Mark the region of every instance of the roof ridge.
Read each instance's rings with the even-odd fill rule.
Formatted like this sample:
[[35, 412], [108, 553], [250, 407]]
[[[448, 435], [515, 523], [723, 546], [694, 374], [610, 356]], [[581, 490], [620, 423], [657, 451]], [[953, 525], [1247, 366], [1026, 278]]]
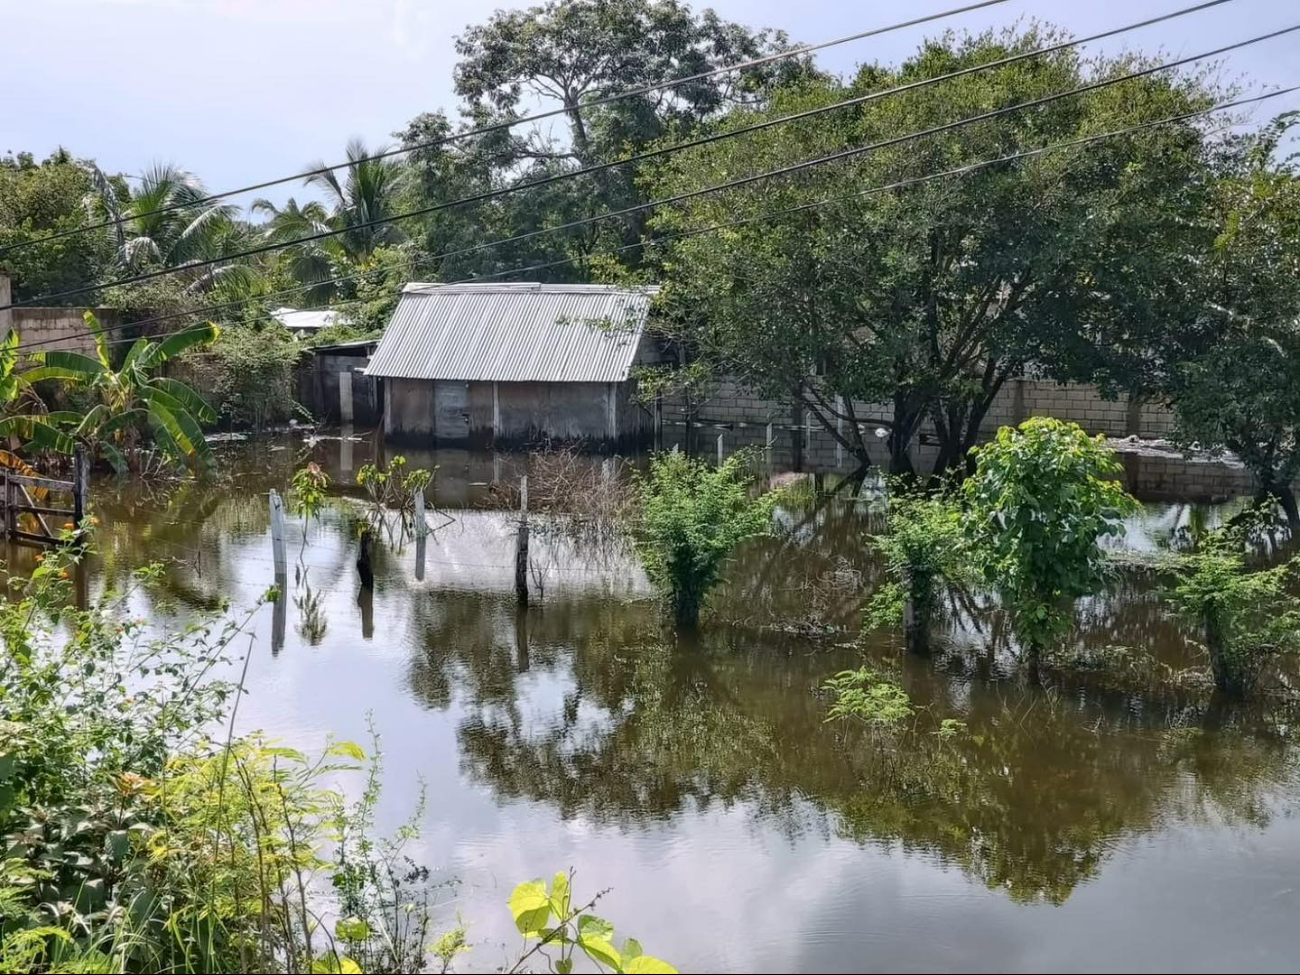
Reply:
[[658, 285], [631, 285], [531, 282], [467, 282], [459, 283], [421, 282], [407, 282], [403, 289], [403, 294], [431, 294], [437, 292], [463, 291], [517, 293], [521, 292], [542, 293], [552, 293], [655, 294], [661, 289]]

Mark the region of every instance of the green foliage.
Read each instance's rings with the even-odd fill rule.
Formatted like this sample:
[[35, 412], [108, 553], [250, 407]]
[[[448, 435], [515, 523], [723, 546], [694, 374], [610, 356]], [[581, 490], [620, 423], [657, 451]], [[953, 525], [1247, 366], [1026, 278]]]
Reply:
[[723, 567], [739, 543], [767, 531], [776, 497], [770, 493], [754, 497], [750, 493], [749, 458], [737, 453], [716, 467], [678, 452], [658, 454], [651, 459], [649, 473], [639, 479], [641, 510], [635, 535], [636, 546], [649, 578], [667, 603], [676, 621], [685, 626], [695, 625], [708, 592], [720, 581]]
[[1108, 573], [1099, 539], [1123, 534], [1122, 518], [1136, 511], [1137, 504], [1114, 478], [1122, 469], [1102, 437], [1091, 438], [1076, 424], [1040, 417], [1028, 420], [1016, 428], [1002, 427], [993, 441], [974, 450], [976, 473], [963, 485], [967, 504], [966, 531], [975, 562], [987, 581], [996, 587], [1022, 646], [1033, 656], [1063, 637], [1070, 624], [1072, 603], [1078, 598], [1096, 591]]
[[328, 497], [329, 475], [314, 461], [294, 471], [291, 481], [290, 501], [294, 511], [303, 516], [305, 522], [313, 518], [319, 519], [321, 511]]
[[185, 362], [193, 367], [218, 404], [222, 415], [230, 422], [259, 432], [269, 425], [285, 421], [303, 412], [294, 398], [295, 369], [303, 349], [286, 330], [276, 323], [262, 328], [240, 325], [223, 328], [214, 342], [186, 357]]
[[141, 428], [148, 428], [161, 455], [170, 462], [211, 467], [215, 461], [200, 424], [215, 421], [216, 413], [189, 385], [161, 373], [164, 363], [197, 346], [215, 342], [221, 331], [211, 323], [190, 328], [160, 339], [138, 338], [131, 346], [119, 368], [111, 360], [109, 340], [91, 311], [83, 316], [96, 341], [96, 356], [61, 350], [38, 353], [32, 358], [43, 366], [33, 375], [60, 379], [73, 388], [90, 391], [97, 403], [83, 414], [67, 413], [49, 415], [63, 424], [68, 435], [57, 442], [42, 445], [69, 452], [74, 442], [85, 443], [93, 456], [102, 455], [120, 471], [138, 466]]
[[419, 469], [405, 471], [408, 461], [403, 455], [396, 455], [390, 459], [386, 467], [369, 464], [363, 465], [357, 472], [356, 483], [366, 490], [373, 506], [377, 509], [386, 509], [407, 513], [414, 511], [414, 493], [427, 491], [437, 470]]
[[534, 955], [540, 955], [559, 973], [573, 972], [575, 950], [580, 950], [598, 971], [648, 975], [670, 975], [678, 970], [665, 962], [644, 953], [639, 942], [628, 937], [620, 948], [615, 945], [615, 933], [613, 925], [590, 912], [598, 897], [581, 906], [575, 906], [572, 900], [570, 875], [560, 872], [555, 875], [549, 889], [542, 879], [518, 884], [509, 898], [509, 908], [527, 948], [510, 971], [515, 972]]
[[904, 625], [909, 650], [924, 652], [928, 647], [929, 628], [939, 608], [939, 601], [944, 583], [967, 576], [963, 543], [963, 533], [960, 509], [944, 494], [909, 494], [900, 482], [890, 488], [887, 533], [871, 538], [872, 547], [882, 558], [888, 582], [877, 591], [867, 605], [865, 623], [870, 628]]
[[[723, 373], [735, 375], [762, 395], [804, 407], [860, 461], [868, 461], [868, 441], [859, 428], [861, 404], [889, 403], [888, 442], [893, 472], [910, 473], [909, 448], [923, 422], [932, 422], [939, 441], [938, 467], [961, 468], [995, 397], [1026, 362], [1044, 363], [1059, 377], [1094, 378], [1102, 360], [1116, 367], [1116, 382], [1132, 381], [1171, 293], [1187, 282], [1190, 253], [1204, 244], [1200, 212], [1214, 149], [1194, 120], [1161, 126], [1133, 138], [1113, 139], [882, 192], [878, 188], [1205, 107], [1223, 96], [1205, 76], [1161, 74], [869, 152], [783, 180], [765, 180], [721, 194], [701, 195], [657, 211], [651, 227], [667, 235], [755, 216], [725, 232], [688, 235], [666, 248], [657, 328]], [[1066, 49], [791, 124], [673, 154], [643, 179], [655, 197], [671, 196], [907, 135], [1128, 72], [1152, 63], [1140, 55], [1085, 57]], [[1061, 39], [1053, 29], [1032, 24], [1008, 30], [928, 39], [900, 66], [865, 65], [849, 83], [823, 78], [785, 87], [761, 110], [740, 106], [717, 124], [721, 129], [756, 123], [1038, 49]]]
[[855, 670], [842, 671], [824, 682], [824, 689], [832, 693], [836, 698], [828, 710], [826, 721], [833, 721], [851, 718], [860, 720], [877, 729], [885, 730], [898, 728], [910, 720], [915, 712], [907, 692], [900, 686], [886, 679], [873, 669], [865, 666]]
[[1173, 561], [1174, 580], [1166, 595], [1178, 613], [1191, 625], [1200, 628], [1217, 690], [1240, 697], [1253, 691], [1266, 664], [1300, 652], [1300, 605], [1293, 593], [1300, 565], [1294, 558], [1271, 568], [1251, 569], [1246, 562], [1247, 529], [1234, 525], [1211, 532], [1193, 552], [1176, 556]]
[[40, 295], [70, 290], [101, 278], [112, 265], [112, 246], [102, 234], [81, 233], [12, 250], [14, 246], [85, 226], [91, 221], [84, 202], [92, 187], [89, 165], [61, 149], [38, 164], [29, 153], [0, 157], [0, 273], [12, 277], [13, 299], [20, 302]]
[[1294, 158], [1275, 163], [1276, 150], [1300, 117], [1293, 113], [1278, 120], [1254, 142], [1241, 164], [1219, 181], [1206, 223], [1219, 232], [1192, 283], [1195, 306], [1171, 332], [1170, 343], [1176, 366], [1166, 385], [1177, 419], [1176, 437], [1185, 445], [1212, 450], [1231, 449], [1254, 475], [1262, 494], [1279, 498], [1292, 521], [1300, 520], [1292, 485], [1300, 471], [1300, 366], [1300, 178]]

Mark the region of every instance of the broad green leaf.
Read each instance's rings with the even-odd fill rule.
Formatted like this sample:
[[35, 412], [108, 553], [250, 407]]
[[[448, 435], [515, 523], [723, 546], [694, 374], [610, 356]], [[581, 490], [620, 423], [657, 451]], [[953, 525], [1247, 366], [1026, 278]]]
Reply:
[[328, 750], [328, 754], [335, 756], [346, 757], [351, 758], [359, 762], [365, 761], [366, 757], [365, 753], [360, 746], [353, 742], [347, 741], [341, 741], [331, 745]]
[[32, 359], [48, 368], [64, 371], [60, 378], [67, 378], [87, 382], [92, 381], [109, 373], [109, 369], [101, 362], [83, 354], [66, 350], [52, 350], [33, 355]]
[[579, 934], [578, 944], [593, 960], [606, 965], [616, 971], [622, 970], [622, 960], [620, 952], [607, 938], [594, 934]]
[[335, 927], [335, 935], [338, 940], [346, 942], [358, 942], [363, 941], [369, 937], [370, 931], [368, 924], [362, 919], [353, 917], [337, 920]]
[[214, 324], [209, 322], [169, 336], [155, 345], [141, 358], [141, 365], [150, 366], [163, 362], [194, 346], [210, 343], [216, 340], [220, 334], [220, 329]]
[[564, 872], [558, 872], [553, 879], [550, 899], [551, 909], [559, 920], [567, 919], [569, 915], [571, 893], [568, 875]]
[[156, 377], [150, 384], [155, 387], [162, 390], [179, 402], [200, 421], [207, 422], [216, 421], [217, 413], [201, 396], [185, 383], [168, 377]]
[[594, 937], [600, 937], [608, 940], [614, 937], [614, 928], [611, 923], [595, 915], [582, 915], [578, 920], [577, 926], [580, 934], [588, 934]]
[[512, 893], [508, 903], [518, 930], [526, 936], [533, 935], [544, 927], [549, 919], [551, 911], [550, 901], [544, 884], [540, 881], [532, 881], [519, 884]]
[[556, 971], [561, 975], [570, 975], [573, 969], [573, 958], [562, 958], [555, 961]]
[[663, 960], [647, 955], [639, 955], [628, 962], [623, 968], [623, 972], [629, 975], [677, 975], [678, 970]]
[[643, 952], [641, 944], [635, 938], [627, 938], [621, 952], [625, 963], [630, 960], [641, 956]]

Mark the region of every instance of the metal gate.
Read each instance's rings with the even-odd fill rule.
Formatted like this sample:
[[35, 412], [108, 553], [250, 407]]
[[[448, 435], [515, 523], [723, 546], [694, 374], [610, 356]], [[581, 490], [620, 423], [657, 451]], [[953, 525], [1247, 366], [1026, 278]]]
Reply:
[[470, 421], [469, 406], [469, 384], [464, 382], [434, 381], [434, 428], [435, 440], [440, 443], [464, 444], [468, 442]]

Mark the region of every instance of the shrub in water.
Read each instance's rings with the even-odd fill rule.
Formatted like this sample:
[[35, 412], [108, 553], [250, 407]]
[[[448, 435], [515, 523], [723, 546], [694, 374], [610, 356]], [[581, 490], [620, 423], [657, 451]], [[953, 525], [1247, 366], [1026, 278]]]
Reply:
[[678, 624], [689, 627], [698, 623], [699, 614], [707, 594], [720, 581], [723, 565], [739, 543], [767, 531], [775, 498], [770, 494], [751, 497], [747, 455], [737, 453], [716, 467], [674, 451], [653, 457], [648, 474], [640, 479], [641, 511], [635, 541], [648, 576], [662, 595]]
[[1061, 639], [1069, 628], [1072, 603], [1078, 598], [1098, 591], [1107, 573], [1099, 538], [1123, 534], [1122, 517], [1137, 511], [1137, 503], [1113, 477], [1122, 469], [1102, 437], [1090, 437], [1076, 424], [1037, 416], [1014, 428], [1002, 427], [993, 441], [973, 451], [978, 468], [964, 486], [968, 507], [966, 529], [977, 567], [998, 591], [1016, 634], [1033, 661], [1053, 642]]

